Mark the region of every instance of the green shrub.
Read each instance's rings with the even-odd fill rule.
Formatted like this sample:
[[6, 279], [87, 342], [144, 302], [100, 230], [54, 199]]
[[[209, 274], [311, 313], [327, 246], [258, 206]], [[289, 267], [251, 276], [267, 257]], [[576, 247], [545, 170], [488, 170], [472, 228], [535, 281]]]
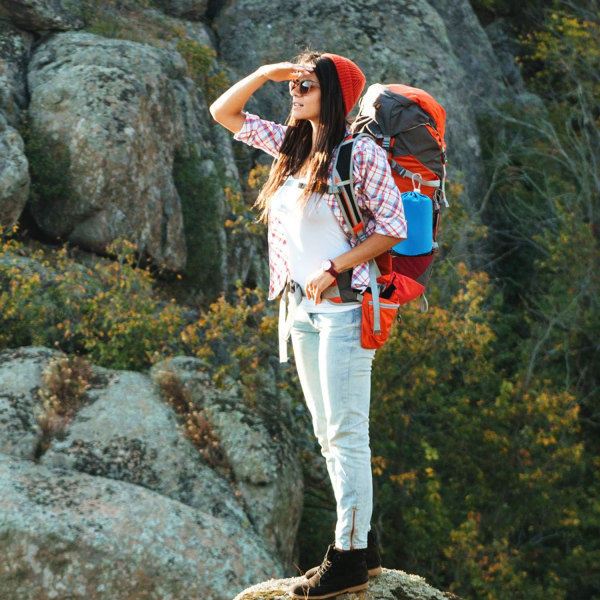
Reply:
[[174, 160], [173, 177], [181, 202], [188, 258], [185, 273], [186, 286], [192, 289], [198, 301], [215, 298], [224, 288], [223, 276], [226, 269], [225, 252], [225, 241], [222, 233], [224, 217], [224, 197], [222, 176], [218, 168], [209, 160], [202, 161], [194, 148], [189, 148], [187, 155], [177, 153]]
[[436, 303], [426, 314], [404, 309], [402, 324], [379, 353], [374, 364], [371, 433], [376, 492], [375, 518], [382, 531], [384, 564], [423, 574], [440, 588], [448, 588], [464, 598], [564, 599], [568, 573], [557, 561], [571, 556], [568, 540], [577, 535], [580, 501], [576, 492], [584, 474], [579, 412], [580, 406], [574, 394], [553, 388], [549, 381], [535, 376], [525, 389], [521, 372], [504, 373], [497, 366], [495, 348], [499, 341], [491, 326], [496, 308], [502, 307], [494, 297], [488, 276], [459, 267], [460, 288], [446, 307]]
[[152, 8], [154, 3], [150, 0], [121, 0], [117, 3], [113, 2], [101, 3], [84, 0], [83, 11], [85, 23], [85, 31], [97, 35], [108, 38], [125, 40], [159, 46], [163, 46], [177, 34], [173, 27], [169, 26], [163, 16], [143, 9]]
[[33, 207], [31, 212], [35, 212], [35, 207], [42, 204], [45, 211], [49, 211], [54, 204], [60, 205], [72, 196], [72, 190], [69, 178], [69, 173], [71, 162], [69, 149], [65, 144], [52, 138], [49, 134], [35, 130], [27, 120], [21, 128], [21, 134], [25, 143], [26, 154], [28, 159], [31, 179], [30, 194], [29, 200]]
[[202, 89], [207, 102], [210, 103], [218, 97], [231, 83], [223, 70], [219, 70], [216, 61], [216, 52], [210, 47], [200, 44], [195, 40], [180, 38], [177, 43], [177, 49], [183, 57], [187, 65], [189, 77], [195, 81]]
[[215, 366], [215, 381], [218, 386], [227, 387], [232, 381], [241, 384], [245, 401], [250, 407], [257, 408], [259, 396], [266, 394], [273, 377], [277, 378], [276, 385], [289, 391], [297, 388], [293, 374], [286, 368], [279, 368], [277, 361], [278, 353], [278, 343], [277, 330], [278, 320], [275, 307], [268, 305], [264, 291], [244, 289], [238, 281], [235, 297], [229, 302], [222, 296], [203, 313], [198, 323], [204, 332], [205, 344], [196, 354]]
[[[89, 361], [108, 368], [142, 370], [159, 361], [178, 355], [186, 354], [204, 358], [214, 366], [218, 385], [224, 386], [231, 379], [241, 384], [248, 404], [254, 406], [266, 380], [272, 375], [277, 353], [277, 320], [274, 307], [267, 308], [265, 294], [261, 291], [244, 289], [239, 283], [231, 303], [222, 296], [198, 316], [186, 306], [162, 299], [149, 270], [138, 266], [135, 246], [126, 241], [117, 242], [108, 248], [117, 258], [99, 260], [90, 266], [78, 262], [70, 256], [68, 248], [48, 249], [28, 247], [10, 234], [0, 237], [0, 349], [31, 345], [55, 347], [72, 356], [85, 356]], [[277, 383], [285, 388], [285, 376]]]
[[[30, 249], [13, 238], [3, 238], [0, 265], [0, 348], [36, 345], [56, 347], [71, 355], [82, 354], [99, 365], [121, 369], [144, 369], [155, 361], [183, 351], [186, 347], [177, 336], [184, 325], [183, 310], [172, 301], [162, 303], [154, 293], [152, 276], [148, 270], [136, 267], [135, 249], [130, 243], [122, 242], [119, 260], [100, 260], [89, 268], [71, 259], [66, 247], [59, 250]], [[108, 250], [118, 251], [116, 244]]]

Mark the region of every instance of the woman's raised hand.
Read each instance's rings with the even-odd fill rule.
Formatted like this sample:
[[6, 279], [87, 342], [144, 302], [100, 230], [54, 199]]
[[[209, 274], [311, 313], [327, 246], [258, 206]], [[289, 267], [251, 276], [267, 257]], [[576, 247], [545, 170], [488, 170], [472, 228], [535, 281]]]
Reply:
[[282, 62], [280, 63], [270, 64], [261, 66], [257, 71], [260, 74], [270, 80], [278, 82], [297, 79], [310, 75], [313, 71], [313, 67], [301, 64], [286, 62]]
[[277, 82], [307, 77], [314, 70], [310, 66], [288, 62], [284, 62], [261, 66], [254, 72], [232, 86], [210, 105], [210, 111], [214, 119], [233, 133], [239, 132], [243, 125], [245, 120], [243, 109], [246, 102], [257, 89], [268, 80], [277, 81]]

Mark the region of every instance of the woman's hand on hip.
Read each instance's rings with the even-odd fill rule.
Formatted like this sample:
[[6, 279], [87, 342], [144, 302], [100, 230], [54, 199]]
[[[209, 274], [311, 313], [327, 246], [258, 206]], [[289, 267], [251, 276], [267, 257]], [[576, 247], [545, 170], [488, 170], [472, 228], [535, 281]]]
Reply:
[[306, 292], [307, 298], [314, 300], [315, 304], [319, 304], [322, 300], [321, 296], [323, 292], [335, 282], [335, 278], [329, 273], [322, 270], [319, 270], [308, 278], [306, 286]]
[[280, 63], [270, 64], [261, 66], [257, 71], [259, 73], [267, 79], [278, 82], [297, 79], [308, 76], [313, 72], [313, 68], [309, 66], [290, 62], [282, 62]]

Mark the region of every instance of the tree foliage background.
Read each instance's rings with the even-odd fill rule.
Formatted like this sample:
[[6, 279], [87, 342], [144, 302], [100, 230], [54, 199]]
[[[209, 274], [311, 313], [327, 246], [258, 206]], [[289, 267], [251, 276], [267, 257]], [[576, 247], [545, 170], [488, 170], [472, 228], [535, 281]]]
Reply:
[[[383, 542], [383, 565], [421, 574], [442, 589], [450, 589], [465, 599], [591, 600], [600, 598], [600, 501], [599, 310], [600, 106], [600, 12], [597, 2], [476, 0], [472, 3], [484, 25], [502, 17], [511, 27], [521, 46], [517, 57], [528, 91], [517, 105], [494, 106], [480, 124], [490, 187], [482, 195], [481, 209], [475, 216], [461, 212], [460, 184], [451, 185], [451, 208], [444, 217], [443, 240], [467, 238], [474, 251], [469, 257], [457, 257], [447, 242], [435, 270], [432, 308], [424, 315], [407, 310], [395, 335], [378, 353], [375, 364], [371, 430], [376, 503], [373, 522]], [[323, 488], [309, 497], [304, 525], [327, 517], [327, 493]], [[317, 545], [325, 544], [329, 529]]]
[[[382, 535], [385, 564], [420, 573], [438, 585], [469, 599], [582, 600], [600, 599], [600, 517], [599, 295], [600, 113], [600, 13], [597, 2], [520, 2], [481, 0], [473, 3], [484, 23], [500, 16], [509, 21], [520, 41], [519, 63], [530, 93], [518, 105], [496, 106], [480, 124], [490, 185], [478, 215], [447, 214], [445, 240], [470, 232], [480, 257], [463, 265], [448, 251], [434, 274], [439, 290], [429, 314], [407, 313], [397, 335], [378, 355], [375, 366], [372, 431], [376, 493], [375, 524]], [[453, 205], [460, 206], [460, 189], [454, 189]]]

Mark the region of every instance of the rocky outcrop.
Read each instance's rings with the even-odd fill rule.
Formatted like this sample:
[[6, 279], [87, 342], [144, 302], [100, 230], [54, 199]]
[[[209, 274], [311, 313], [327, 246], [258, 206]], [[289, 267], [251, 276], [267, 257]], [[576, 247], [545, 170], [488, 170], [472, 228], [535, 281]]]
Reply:
[[[36, 194], [32, 195], [29, 210], [42, 232], [53, 238], [60, 237], [89, 250], [102, 253], [110, 242], [124, 236], [136, 243], [141, 254], [163, 270], [183, 271], [191, 251], [188, 273], [191, 284], [212, 296], [227, 287], [228, 273], [227, 239], [225, 234], [226, 186], [236, 184], [223, 179], [223, 174], [236, 171], [224, 165], [233, 161], [215, 150], [213, 128], [201, 90], [190, 78], [190, 67], [178, 51], [124, 40], [110, 40], [90, 34], [67, 33], [52, 37], [35, 50], [29, 68], [30, 103], [29, 110], [30, 139], [28, 149]], [[210, 59], [210, 49], [193, 38], [182, 52], [190, 52], [189, 61]], [[197, 25], [191, 33], [206, 41], [204, 29]], [[54, 157], [53, 169], [48, 166], [48, 150]]]
[[208, 417], [219, 439], [228, 464], [231, 468], [236, 487], [242, 496], [249, 516], [254, 526], [266, 539], [285, 565], [292, 565], [296, 534], [302, 511], [303, 483], [301, 467], [295, 442], [290, 431], [291, 415], [273, 388], [275, 377], [265, 382], [258, 405], [252, 409], [242, 401], [240, 393], [235, 386], [225, 392], [217, 392], [211, 383], [205, 364], [200, 360], [189, 357], [177, 357], [167, 363], [161, 363], [152, 368], [152, 375], [155, 380], [160, 379], [160, 374], [166, 369], [174, 373], [198, 410], [203, 410]]
[[9, 124], [13, 127], [18, 127], [22, 122], [23, 111], [27, 108], [28, 100], [26, 77], [27, 66], [30, 57], [33, 40], [33, 35], [19, 30], [8, 23], [0, 21], [0, 113], [4, 113]]
[[21, 125], [23, 113], [27, 105], [27, 96], [25, 76], [32, 40], [32, 35], [20, 31], [7, 23], [0, 23], [0, 226], [9, 229], [16, 223], [26, 204], [29, 192], [30, 181], [23, 140], [17, 128]]
[[30, 181], [28, 170], [28, 162], [24, 152], [24, 143], [17, 130], [7, 124], [5, 119], [0, 111], [0, 228], [10, 229], [16, 223], [24, 208], [28, 198]]
[[68, 470], [54, 469], [0, 453], [0, 538], [2, 542], [2, 567], [0, 574], [1, 597], [16, 600], [39, 600], [43, 598], [70, 598], [86, 600], [113, 598], [172, 600], [183, 598], [210, 600], [228, 600], [255, 580], [276, 576], [280, 571], [251, 528], [244, 528], [234, 521], [217, 518], [140, 486]]
[[0, 353], [0, 452], [29, 460], [34, 460], [40, 443], [40, 434], [36, 419], [36, 410], [39, 414], [41, 404], [38, 391], [43, 387], [42, 374], [52, 360], [62, 356], [60, 352], [45, 348], [22, 348], [13, 350], [6, 350]]
[[84, 25], [83, 14], [83, 3], [75, 0], [0, 0], [0, 4], [14, 23], [19, 27], [26, 30], [35, 31], [57, 30], [62, 31], [80, 28]]
[[[487, 35], [478, 22], [468, 1], [419, 0], [382, 6], [374, 0], [293, 3], [289, 0], [233, 0], [229, 2], [198, 0], [162, 0], [152, 6], [132, 0], [118, 6], [86, 5], [84, 18], [91, 30], [133, 41], [118, 40], [69, 31], [42, 38], [29, 64], [30, 132], [26, 150], [34, 183], [29, 212], [45, 236], [66, 239], [88, 250], [103, 252], [107, 244], [122, 235], [132, 239], [151, 262], [169, 271], [185, 269], [196, 297], [213, 297], [237, 279], [264, 281], [264, 263], [257, 267], [257, 254], [265, 251], [246, 230], [224, 227], [235, 220], [237, 198], [257, 154], [237, 144], [234, 153], [230, 136], [210, 120], [204, 96], [226, 68], [230, 81], [241, 77], [262, 63], [290, 58], [307, 45], [354, 57], [367, 75], [367, 83], [399, 81], [428, 89], [447, 109], [447, 139], [450, 159], [449, 180], [465, 189], [460, 200], [470, 209], [477, 209], [485, 181], [476, 118], [494, 102], [509, 95], [504, 81], [513, 81], [517, 75], [508, 73], [509, 60], [499, 61]], [[18, 27], [38, 32], [79, 27], [82, 5], [66, 0], [3, 0], [4, 11]], [[21, 57], [9, 67], [13, 81], [1, 99], [10, 124], [29, 101], [22, 75], [29, 51], [17, 53], [15, 43], [28, 35], [12, 28], [13, 55]], [[247, 109], [283, 122], [290, 106], [286, 85], [269, 82], [248, 102]], [[217, 39], [219, 65], [210, 55]], [[197, 19], [213, 20], [210, 28]], [[2, 47], [0, 43], [0, 79], [2, 75]]]
[[[160, 389], [147, 376], [137, 373], [94, 368], [94, 379], [86, 395], [86, 402], [59, 439], [54, 440], [40, 459], [41, 464], [109, 478], [139, 485], [219, 518], [237, 522], [241, 528], [256, 530], [284, 566], [292, 565], [297, 530], [302, 511], [303, 487], [300, 462], [290, 430], [291, 415], [273, 391], [265, 384], [264, 406], [253, 409], [246, 405], [235, 385], [228, 391], [217, 391], [211, 383], [210, 369], [202, 361], [189, 357], [180, 357], [153, 367], [152, 376], [158, 383], [164, 370], [175, 375], [197, 411], [203, 411], [218, 440], [227, 466], [224, 470], [204, 459], [195, 447], [183, 436], [174, 413], [161, 396]], [[41, 348], [25, 348], [0, 354], [0, 420], [5, 424], [0, 433], [0, 451], [33, 460], [39, 452], [41, 440], [35, 417], [43, 411], [39, 392], [44, 386], [42, 374], [52, 360], [61, 357], [61, 353]]]
[[[383, 573], [376, 577], [370, 579], [368, 588], [365, 592], [343, 594], [336, 596], [337, 600], [354, 600], [358, 598], [362, 600], [461, 600], [455, 595], [448, 592], [442, 592], [427, 584], [425, 580], [419, 576], [407, 574], [401, 571], [383, 568]], [[289, 600], [288, 590], [303, 581], [304, 578], [295, 578], [264, 582], [249, 588], [237, 595], [234, 600]]]
[[156, 5], [160, 7], [166, 14], [192, 20], [199, 20], [204, 17], [209, 3], [208, 0], [157, 0]]
[[[265, 384], [264, 399], [251, 409], [233, 383], [227, 391], [214, 388], [210, 368], [199, 359], [182, 357], [156, 365], [149, 375], [93, 367], [80, 408], [49, 436], [41, 425], [47, 408], [49, 367], [65, 355], [52, 349], [30, 347], [0, 352], [0, 481], [4, 496], [0, 502], [0, 539], [5, 540], [9, 567], [0, 574], [0, 589], [14, 590], [17, 572], [32, 573], [46, 569], [53, 575], [41, 582], [34, 578], [14, 599], [50, 597], [64, 586], [76, 599], [85, 586], [107, 591], [105, 597], [135, 597], [134, 586], [140, 583], [136, 569], [152, 574], [145, 598], [177, 598], [187, 584], [193, 596], [229, 600], [240, 589], [266, 577], [281, 576], [292, 568], [295, 538], [301, 513], [303, 488], [299, 460], [291, 434], [289, 409], [271, 386]], [[159, 385], [166, 370], [175, 377], [171, 384], [181, 387], [195, 411], [201, 411], [222, 459], [218, 464], [189, 441], [169, 401], [166, 388]], [[111, 556], [118, 563], [116, 576], [124, 581], [108, 583]], [[165, 564], [175, 564], [182, 578], [164, 574]], [[97, 567], [93, 573], [80, 567], [84, 561]], [[144, 519], [148, 519], [149, 534], [144, 533]], [[179, 540], [181, 529], [190, 530]]]
[[203, 462], [197, 449], [178, 431], [176, 415], [160, 396], [159, 391], [146, 376], [139, 373], [120, 371], [108, 371], [96, 369], [97, 377], [104, 379], [105, 385], [90, 390], [88, 395], [89, 404], [79, 411], [61, 440], [55, 440], [39, 462], [47, 466], [64, 468], [139, 485], [203, 511], [215, 517], [238, 522], [241, 527], [249, 528], [250, 522], [240, 506], [228, 481]]
[[39, 227], [48, 235], [67, 239], [88, 249], [103, 252], [109, 242], [124, 235], [136, 241], [141, 251], [168, 269], [179, 270], [185, 267], [186, 252], [180, 201], [172, 176], [173, 162], [176, 149], [184, 144], [185, 132], [180, 100], [187, 87], [185, 65], [179, 54], [150, 46], [79, 33], [68, 33], [54, 38], [37, 48], [32, 57], [29, 72], [31, 99], [29, 114], [32, 137], [62, 160], [65, 180], [62, 194], [52, 197], [51, 190], [33, 201], [32, 212]]
[[[453, 82], [458, 86], [461, 95], [466, 94], [469, 104], [477, 115], [489, 110], [493, 102], [501, 98], [506, 98], [509, 93], [504, 80], [501, 65], [496, 55], [485, 30], [481, 26], [468, 0], [454, 0], [450, 3], [446, 0], [428, 0], [429, 4], [436, 10], [443, 21], [453, 59], [458, 61], [463, 70], [463, 76], [460, 81]], [[445, 81], [445, 85], [452, 85], [453, 80]], [[453, 109], [459, 108], [452, 105]]]

